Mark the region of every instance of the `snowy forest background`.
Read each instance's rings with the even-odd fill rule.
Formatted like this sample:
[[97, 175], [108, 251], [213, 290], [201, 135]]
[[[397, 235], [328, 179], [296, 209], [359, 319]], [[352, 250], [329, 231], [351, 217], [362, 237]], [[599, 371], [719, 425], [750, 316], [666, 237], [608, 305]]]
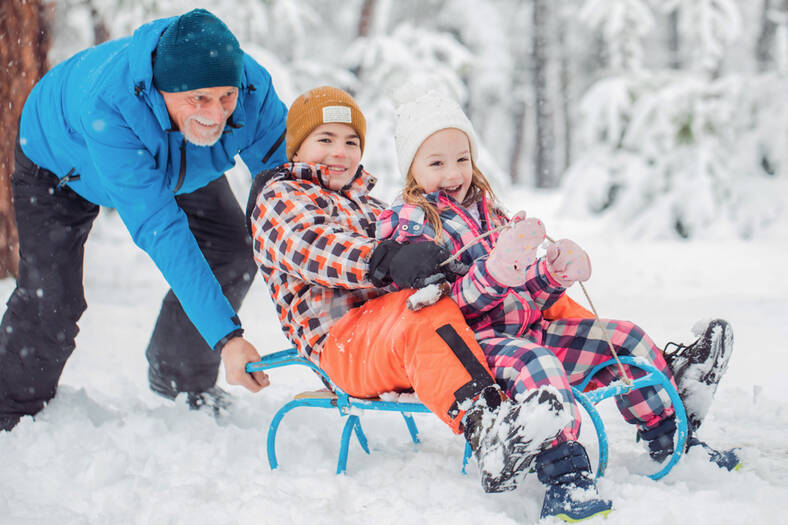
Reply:
[[[601, 317], [634, 320], [658, 343], [693, 340], [689, 329], [698, 318], [722, 317], [730, 321], [736, 333], [736, 350], [698, 437], [718, 448], [740, 447], [744, 468], [732, 474], [714, 467], [696, 447], [660, 482], [644, 476], [655, 468], [611, 401], [599, 404], [611, 444], [610, 465], [598, 487], [616, 505], [605, 525], [788, 523], [788, 381], [788, 322], [788, 214], [784, 208], [788, 191], [788, 0], [221, 0], [209, 4], [183, 0], [50, 0], [51, 24], [44, 34], [3, 18], [10, 6], [30, 7], [37, 0], [0, 0], [0, 58], [6, 43], [51, 40], [50, 66], [93, 43], [128, 35], [146, 21], [206, 6], [228, 23], [246, 50], [270, 70], [279, 96], [288, 104], [302, 91], [321, 84], [334, 84], [353, 92], [369, 120], [365, 164], [380, 180], [378, 195], [389, 200], [400, 187], [392, 138], [394, 102], [401, 87], [410, 81], [448, 91], [463, 103], [483, 144], [481, 167], [492, 180], [504, 204], [542, 218], [553, 237], [572, 236], [593, 259], [593, 276], [586, 284]], [[221, 370], [218, 384], [232, 393], [235, 407], [223, 422], [150, 392], [144, 350], [168, 286], [148, 256], [134, 245], [117, 214], [104, 208], [95, 223], [85, 251], [85, 295], [90, 306], [81, 319], [77, 348], [64, 369], [56, 398], [34, 419], [25, 417], [12, 433], [0, 433], [0, 525], [171, 524], [511, 525], [537, 522], [545, 487], [528, 475], [516, 492], [493, 496], [482, 493], [473, 464], [468, 477], [458, 474], [464, 442], [431, 414], [416, 415], [423, 443], [410, 444], [399, 414], [364, 414], [363, 423], [373, 453], [367, 457], [353, 442], [346, 477], [334, 474], [343, 420], [330, 410], [297, 410], [287, 415], [278, 433], [280, 469], [268, 469], [265, 442], [270, 419], [295, 393], [321, 386], [310, 371], [288, 367], [271, 371], [271, 386], [256, 395], [226, 384]], [[239, 313], [249, 338], [262, 354], [288, 348], [263, 279], [257, 277]], [[250, 175], [242, 166], [228, 174], [239, 198], [244, 202]], [[599, 453], [589, 420], [580, 436], [595, 464]], [[2, 64], [0, 90], [19, 78], [18, 65]], [[0, 130], [13, 142], [15, 117], [0, 112]], [[16, 282], [0, 278], [0, 297], [8, 298]], [[5, 225], [0, 197], [0, 263]], [[576, 287], [568, 292], [586, 305]]]
[[[354, 94], [369, 120], [365, 166], [383, 181], [380, 195], [389, 199], [399, 186], [392, 138], [394, 106], [400, 87], [408, 82], [449, 92], [463, 103], [483, 144], [481, 167], [502, 192], [512, 183], [539, 188], [562, 187], [561, 211], [576, 218], [598, 216], [598, 224], [628, 238], [752, 238], [779, 235], [788, 219], [782, 197], [788, 193], [788, 0], [354, 0], [339, 2], [316, 0], [247, 0], [215, 2], [206, 6], [227, 23], [248, 53], [269, 69], [280, 97], [287, 105], [302, 91], [321, 84], [338, 85]], [[51, 65], [96, 41], [125, 36], [147, 20], [179, 14], [197, 6], [192, 0], [57, 0]]]

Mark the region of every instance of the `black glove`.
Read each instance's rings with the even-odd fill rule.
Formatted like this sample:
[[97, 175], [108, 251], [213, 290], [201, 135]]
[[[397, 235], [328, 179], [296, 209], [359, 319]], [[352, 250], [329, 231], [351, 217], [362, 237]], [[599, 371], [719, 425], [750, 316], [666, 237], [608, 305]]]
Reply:
[[420, 288], [426, 285], [443, 280], [453, 281], [457, 276], [448, 266], [439, 266], [452, 255], [446, 249], [432, 242], [421, 242], [413, 244], [402, 244], [392, 240], [383, 240], [373, 252], [370, 261], [370, 267], [369, 278], [376, 287], [384, 287], [394, 282], [400, 289], [409, 288]]
[[369, 265], [369, 279], [377, 288], [382, 288], [392, 283], [392, 279], [389, 270], [392, 258], [399, 250], [401, 244], [391, 240], [383, 240], [372, 252]]

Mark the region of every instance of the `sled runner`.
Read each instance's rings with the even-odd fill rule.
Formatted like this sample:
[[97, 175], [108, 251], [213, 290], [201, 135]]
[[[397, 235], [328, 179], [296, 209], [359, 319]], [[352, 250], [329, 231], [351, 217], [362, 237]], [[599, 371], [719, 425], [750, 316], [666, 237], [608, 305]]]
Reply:
[[[298, 355], [296, 348], [292, 348], [263, 356], [260, 361], [247, 364], [246, 372], [254, 372], [292, 365], [306, 366], [319, 374], [330, 390], [300, 393], [277, 411], [270, 424], [267, 437], [267, 454], [271, 470], [279, 467], [276, 455], [276, 434], [284, 415], [297, 407], [312, 407], [338, 410], [340, 417], [347, 417], [341, 436], [339, 455], [336, 473], [340, 474], [346, 471], [350, 439], [354, 433], [362, 449], [369, 454], [368, 441], [362, 429], [359, 413], [368, 410], [398, 412], [402, 414], [413, 443], [419, 443], [418, 429], [411, 414], [431, 412], [422, 404], [415, 402], [386, 401], [378, 399], [363, 399], [350, 396], [334, 384], [323, 370], [307, 359]], [[572, 388], [574, 396], [590, 417], [596, 432], [599, 454], [596, 477], [603, 476], [607, 465], [609, 448], [604, 422], [594, 406], [602, 400], [644, 387], [659, 385], [665, 388], [671, 399], [675, 412], [677, 429], [675, 436], [676, 442], [672, 456], [662, 464], [660, 470], [648, 476], [656, 480], [666, 475], [679, 460], [684, 453], [688, 430], [686, 413], [678, 393], [666, 376], [654, 367], [636, 358], [621, 356], [620, 361], [630, 367], [644, 371], [644, 376], [634, 380], [630, 386], [619, 380], [607, 386], [588, 389], [590, 382], [601, 369], [618, 364], [612, 359], [600, 364], [591, 370], [580, 384]], [[466, 444], [462, 467], [464, 473], [471, 454], [470, 445]]]
[[367, 439], [362, 429], [359, 416], [357, 415], [358, 409], [398, 412], [402, 414], [413, 443], [419, 443], [418, 429], [410, 413], [427, 413], [431, 412], [422, 404], [357, 398], [348, 395], [333, 383], [324, 371], [306, 358], [299, 356], [295, 348], [285, 350], [263, 356], [260, 361], [247, 364], [246, 371], [252, 372], [293, 365], [304, 365], [316, 372], [331, 389], [312, 392], [304, 392], [295, 396], [293, 400], [287, 403], [277, 411], [270, 424], [267, 439], [267, 454], [271, 469], [276, 469], [278, 465], [276, 454], [276, 435], [280, 422], [286, 413], [298, 407], [309, 407], [337, 409], [340, 416], [348, 418], [342, 431], [337, 469], [337, 474], [345, 473], [350, 439], [353, 432], [357, 437], [359, 444], [366, 453], [370, 453]]

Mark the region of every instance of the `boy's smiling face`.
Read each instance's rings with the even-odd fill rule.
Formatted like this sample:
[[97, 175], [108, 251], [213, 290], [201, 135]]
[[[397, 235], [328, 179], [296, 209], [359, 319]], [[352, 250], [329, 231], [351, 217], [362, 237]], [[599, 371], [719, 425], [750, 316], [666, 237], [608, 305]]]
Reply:
[[410, 171], [417, 184], [427, 193], [431, 193], [441, 190], [458, 202], [463, 203], [472, 181], [473, 171], [469, 139], [465, 133], [455, 128], [447, 128], [438, 131], [429, 136], [421, 145], [414, 156]]
[[338, 191], [353, 179], [361, 159], [360, 137], [353, 127], [346, 124], [336, 123], [327, 123], [316, 127], [303, 141], [293, 156], [293, 161], [321, 164], [326, 166], [325, 183], [330, 190]]

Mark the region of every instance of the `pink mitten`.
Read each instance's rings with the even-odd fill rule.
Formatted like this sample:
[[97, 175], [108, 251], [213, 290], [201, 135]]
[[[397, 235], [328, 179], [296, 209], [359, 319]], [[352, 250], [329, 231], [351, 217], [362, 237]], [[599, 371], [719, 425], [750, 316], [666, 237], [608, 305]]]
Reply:
[[495, 245], [487, 260], [486, 266], [489, 273], [500, 284], [511, 287], [520, 286], [525, 282], [525, 269], [535, 260], [537, 247], [545, 240], [545, 229], [543, 223], [538, 219], [534, 218], [526, 219], [526, 213], [521, 211], [514, 216], [508, 227], [501, 232]]
[[553, 278], [566, 289], [577, 281], [585, 281], [589, 279], [591, 275], [591, 267], [589, 258], [586, 252], [578, 245], [573, 241], [566, 239], [562, 239], [548, 246], [546, 253], [547, 268]]

